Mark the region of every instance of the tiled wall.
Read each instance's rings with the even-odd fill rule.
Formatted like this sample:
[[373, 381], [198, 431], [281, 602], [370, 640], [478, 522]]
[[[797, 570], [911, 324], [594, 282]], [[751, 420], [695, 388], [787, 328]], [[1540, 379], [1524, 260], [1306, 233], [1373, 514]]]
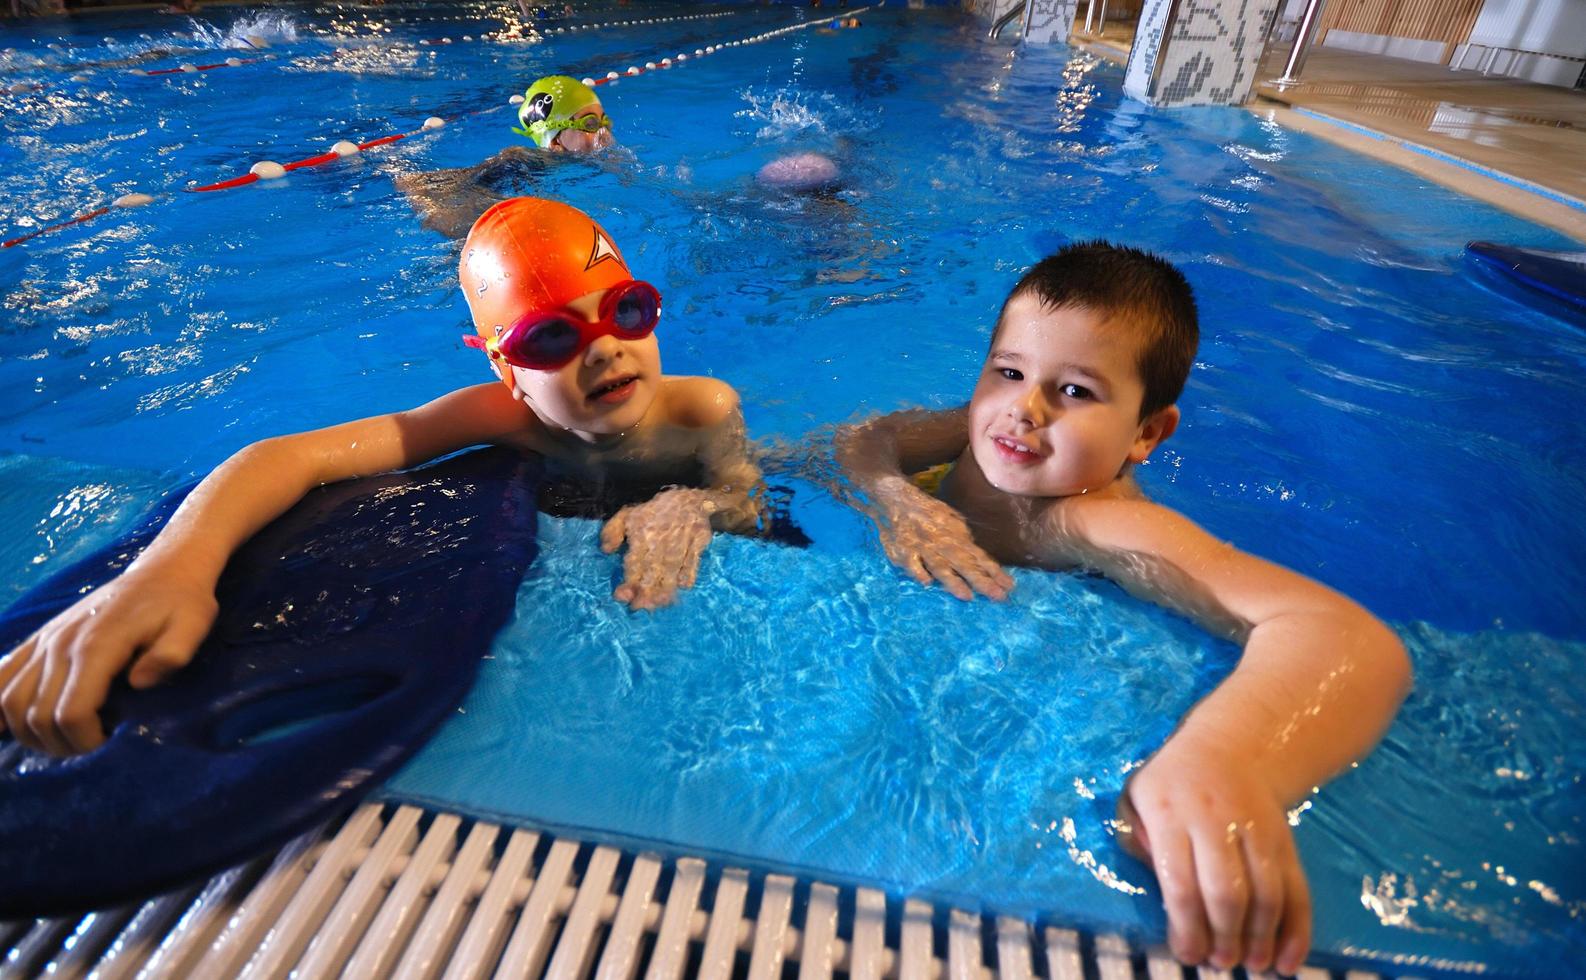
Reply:
[[1125, 94], [1157, 106], [1219, 105], [1240, 104], [1248, 97], [1268, 26], [1280, 0], [1145, 0], [1126, 71]]
[[1022, 0], [965, 0], [964, 8], [989, 26], [1020, 3]]
[[1025, 41], [1032, 43], [1066, 43], [1075, 19], [1079, 0], [1028, 0], [1031, 6], [1026, 17]]

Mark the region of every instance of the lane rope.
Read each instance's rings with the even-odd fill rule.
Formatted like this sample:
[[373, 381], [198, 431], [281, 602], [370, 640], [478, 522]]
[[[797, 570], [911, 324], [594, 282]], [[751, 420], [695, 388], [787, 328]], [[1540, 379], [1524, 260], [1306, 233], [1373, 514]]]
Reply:
[[[813, 27], [819, 27], [871, 10], [877, 4], [843, 11], [841, 18], [824, 18], [791, 25], [732, 41], [695, 49], [691, 57], [696, 59], [717, 53], [722, 50], [760, 43]], [[689, 60], [690, 56], [686, 51], [671, 58], [662, 57], [659, 61], [646, 61], [643, 66], [630, 66], [624, 71], [609, 71], [602, 77], [586, 77], [582, 79], [584, 84], [592, 86], [614, 84], [622, 78], [638, 76], [654, 71], [668, 69], [679, 63]]]
[[[533, 40], [546, 38], [554, 34], [571, 33], [617, 27], [640, 26], [700, 20], [738, 15], [740, 10], [707, 14], [664, 17], [635, 20], [612, 21], [541, 29], [527, 23], [528, 33], [512, 28], [505, 28], [499, 31], [481, 33], [477, 39], [489, 41]], [[453, 38], [439, 37], [418, 41], [419, 45], [453, 44]], [[467, 43], [476, 39], [473, 35], [464, 35], [459, 39]]]
[[100, 207], [65, 221], [46, 226], [24, 235], [7, 240], [0, 244], [0, 248], [10, 248], [49, 232], [86, 222], [98, 217], [116, 208], [127, 208], [145, 205], [155, 200], [154, 196], [138, 193], [132, 193], [120, 196], [110, 205]]
[[266, 55], [261, 57], [244, 59], [229, 56], [224, 61], [205, 65], [197, 65], [185, 63], [173, 68], [151, 69], [128, 69], [128, 74], [140, 76], [156, 76], [200, 72], [229, 67], [234, 67], [266, 61], [275, 60], [275, 55]]
[[[347, 140], [337, 141], [327, 152], [285, 164], [264, 160], [255, 163], [246, 174], [214, 183], [184, 189], [190, 193], [208, 193], [250, 185], [260, 181], [278, 179], [293, 171], [321, 166], [361, 152], [407, 139], [483, 113], [500, 110], [501, 106], [491, 106], [458, 114], [449, 119], [431, 115], [417, 130], [394, 134], [358, 143]], [[111, 205], [99, 207], [62, 222], [55, 223], [0, 243], [0, 248], [10, 248], [44, 234], [91, 221], [115, 209], [145, 205], [167, 196], [131, 193], [117, 198]], [[697, 59], [726, 49], [761, 43], [799, 31], [828, 24], [837, 18], [824, 18], [786, 26], [732, 41], [696, 48], [692, 57]], [[689, 54], [683, 51], [674, 58], [665, 57], [658, 61], [646, 61], [643, 67], [631, 66], [624, 72], [611, 71], [601, 78], [585, 77], [582, 82], [591, 86], [613, 84], [624, 77], [631, 77], [669, 68], [690, 60]], [[884, 3], [844, 11], [842, 17], [856, 16]], [[514, 106], [522, 102], [522, 95], [513, 95], [508, 104]], [[169, 71], [181, 72], [180, 68]]]

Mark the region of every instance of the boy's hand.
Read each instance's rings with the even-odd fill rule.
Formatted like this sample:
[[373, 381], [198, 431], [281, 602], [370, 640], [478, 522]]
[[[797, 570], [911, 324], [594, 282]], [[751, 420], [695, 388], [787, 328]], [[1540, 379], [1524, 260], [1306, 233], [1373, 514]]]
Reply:
[[654, 609], [675, 602], [677, 590], [694, 585], [700, 556], [712, 535], [711, 515], [717, 505], [709, 492], [696, 489], [666, 490], [645, 503], [623, 507], [602, 527], [601, 549], [608, 554], [616, 551], [626, 539], [628, 549], [624, 562], [624, 580], [613, 592], [615, 598], [635, 609]]
[[1119, 803], [1119, 819], [1126, 829], [1123, 845], [1152, 866], [1158, 878], [1168, 917], [1170, 946], [1180, 962], [1229, 969], [1242, 962], [1252, 972], [1275, 968], [1280, 974], [1297, 974], [1310, 945], [1311, 909], [1308, 887], [1282, 804], [1256, 774], [1254, 761], [1221, 748], [1186, 742], [1176, 735], [1130, 780]]
[[881, 514], [878, 526], [881, 544], [889, 559], [922, 585], [930, 585], [934, 579], [958, 599], [971, 601], [976, 591], [995, 600], [1005, 599], [1015, 583], [1004, 569], [976, 543], [961, 515], [949, 505], [909, 484], [900, 482], [875, 495]]
[[105, 737], [97, 712], [104, 703], [113, 680], [131, 660], [129, 682], [136, 688], [148, 688], [190, 661], [210, 629], [219, 609], [212, 590], [156, 569], [139, 570], [136, 566], [85, 596], [0, 659], [0, 727], [28, 747], [59, 756], [88, 752], [101, 744]]

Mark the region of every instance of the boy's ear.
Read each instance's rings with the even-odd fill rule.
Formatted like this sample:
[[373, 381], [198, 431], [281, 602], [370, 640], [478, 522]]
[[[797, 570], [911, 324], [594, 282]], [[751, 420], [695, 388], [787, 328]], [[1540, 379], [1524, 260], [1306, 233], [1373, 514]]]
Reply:
[[1143, 463], [1159, 444], [1171, 436], [1176, 429], [1180, 419], [1180, 412], [1176, 405], [1169, 405], [1152, 414], [1141, 425], [1134, 444], [1129, 455], [1129, 461], [1133, 463]]

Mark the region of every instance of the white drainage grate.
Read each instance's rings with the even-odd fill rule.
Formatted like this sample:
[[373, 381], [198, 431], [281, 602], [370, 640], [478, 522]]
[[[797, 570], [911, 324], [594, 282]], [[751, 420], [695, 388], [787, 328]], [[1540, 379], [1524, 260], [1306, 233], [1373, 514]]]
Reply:
[[[157, 978], [373, 978], [469, 980], [486, 977], [620, 980], [829, 978], [927, 980], [1138, 980], [1232, 980], [1244, 972], [1183, 969], [1162, 950], [1140, 951], [1118, 936], [1090, 936], [1010, 918], [989, 919], [954, 909], [943, 916], [922, 900], [897, 904], [875, 889], [849, 889], [729, 868], [713, 870], [696, 858], [668, 861], [406, 806], [365, 804], [346, 817], [289, 843], [275, 854], [225, 872], [205, 883], [137, 904], [73, 919], [0, 922], [0, 976], [153, 980]], [[1332, 980], [1328, 971], [1306, 969], [1303, 980]]]

